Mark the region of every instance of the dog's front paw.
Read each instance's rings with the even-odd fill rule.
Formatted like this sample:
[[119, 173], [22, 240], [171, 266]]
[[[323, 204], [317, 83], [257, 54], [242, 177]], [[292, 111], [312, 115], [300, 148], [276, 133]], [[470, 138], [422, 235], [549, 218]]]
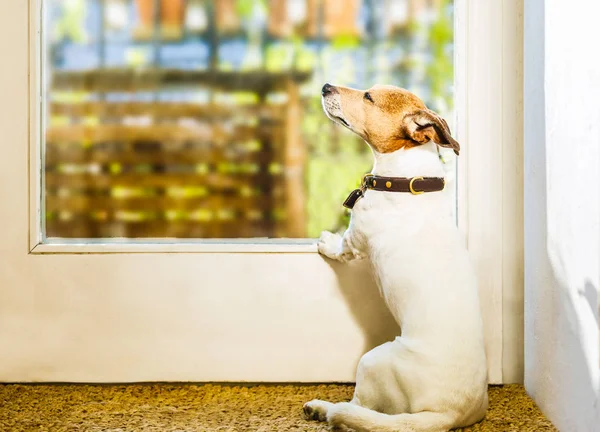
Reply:
[[328, 231], [323, 231], [321, 235], [317, 245], [319, 253], [331, 259], [338, 259], [340, 255], [342, 246], [342, 238], [339, 234], [335, 234]]

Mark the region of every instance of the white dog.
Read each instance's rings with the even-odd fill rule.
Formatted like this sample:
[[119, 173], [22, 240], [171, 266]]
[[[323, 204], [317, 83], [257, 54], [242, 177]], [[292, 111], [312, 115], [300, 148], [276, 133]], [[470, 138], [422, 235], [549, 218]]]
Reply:
[[382, 296], [401, 328], [403, 335], [366, 353], [361, 359], [357, 371], [354, 398], [348, 403], [333, 403], [317, 400], [306, 403], [303, 409], [309, 418], [328, 422], [335, 427], [345, 427], [360, 431], [416, 431], [439, 432], [476, 423], [484, 417], [488, 406], [486, 361], [482, 323], [476, 280], [468, 255], [451, 214], [447, 194], [438, 191], [444, 188], [443, 169], [436, 145], [453, 148], [458, 155], [459, 145], [451, 136], [446, 122], [409, 91], [391, 86], [377, 86], [365, 91], [326, 84], [322, 89], [324, 110], [330, 118], [362, 137], [372, 148], [375, 160], [372, 174], [365, 178], [362, 188], [349, 197], [347, 207], [353, 207], [350, 225], [342, 237], [325, 231], [318, 242], [319, 252], [332, 259], [345, 262], [364, 257], [370, 259]]

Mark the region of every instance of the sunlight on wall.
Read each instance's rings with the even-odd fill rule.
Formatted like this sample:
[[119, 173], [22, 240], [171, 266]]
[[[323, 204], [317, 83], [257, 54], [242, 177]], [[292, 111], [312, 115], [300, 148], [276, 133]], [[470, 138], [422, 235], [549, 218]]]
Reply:
[[[591, 31], [600, 39], [600, 29], [592, 18], [600, 13], [600, 5], [596, 4], [595, 13], [583, 2], [538, 1], [526, 2], [525, 16], [525, 303], [525, 384], [528, 391], [559, 430], [581, 432], [596, 430], [600, 421], [600, 338], [599, 323], [600, 255], [600, 157], [600, 101], [589, 97], [590, 89], [600, 88], [600, 62], [597, 57], [590, 56], [579, 40], [591, 38]], [[578, 13], [584, 6], [587, 10], [585, 15]]]

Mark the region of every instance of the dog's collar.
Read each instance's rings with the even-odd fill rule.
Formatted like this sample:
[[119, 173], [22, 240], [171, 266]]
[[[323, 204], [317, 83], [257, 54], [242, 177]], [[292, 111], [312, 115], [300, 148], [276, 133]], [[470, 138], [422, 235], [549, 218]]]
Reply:
[[347, 208], [352, 209], [356, 203], [364, 194], [367, 189], [391, 192], [409, 192], [414, 195], [418, 195], [427, 192], [440, 191], [444, 189], [445, 181], [444, 177], [414, 177], [410, 178], [400, 177], [387, 177], [368, 174], [363, 177], [360, 188], [352, 191], [343, 204]]

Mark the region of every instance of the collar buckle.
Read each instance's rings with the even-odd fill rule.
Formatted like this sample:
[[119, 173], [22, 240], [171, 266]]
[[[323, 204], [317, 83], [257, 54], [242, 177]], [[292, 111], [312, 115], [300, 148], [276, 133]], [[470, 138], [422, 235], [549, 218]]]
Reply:
[[360, 187], [360, 190], [364, 193], [368, 187], [367, 183], [367, 179], [375, 176], [371, 173], [368, 173], [363, 176]]
[[417, 180], [423, 180], [423, 177], [422, 177], [418, 176], [420, 177], [412, 177], [409, 183], [409, 188], [410, 192], [414, 195], [419, 195], [424, 193], [424, 191], [416, 191], [413, 186], [414, 181]]

